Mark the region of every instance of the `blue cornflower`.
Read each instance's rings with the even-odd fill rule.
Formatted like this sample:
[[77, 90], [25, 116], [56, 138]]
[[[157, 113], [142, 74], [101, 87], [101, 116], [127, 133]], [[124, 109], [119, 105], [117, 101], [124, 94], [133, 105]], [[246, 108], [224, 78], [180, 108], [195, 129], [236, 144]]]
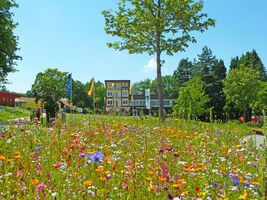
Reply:
[[104, 154], [101, 152], [97, 152], [94, 154], [90, 154], [86, 157], [92, 162], [102, 163], [103, 161]]
[[41, 146], [38, 146], [34, 149], [36, 150], [40, 150], [44, 147]]
[[213, 186], [215, 188], [219, 187], [218, 186], [218, 183], [214, 183]]
[[240, 183], [240, 179], [238, 178], [234, 178], [233, 182], [234, 182], [235, 185], [238, 185]]

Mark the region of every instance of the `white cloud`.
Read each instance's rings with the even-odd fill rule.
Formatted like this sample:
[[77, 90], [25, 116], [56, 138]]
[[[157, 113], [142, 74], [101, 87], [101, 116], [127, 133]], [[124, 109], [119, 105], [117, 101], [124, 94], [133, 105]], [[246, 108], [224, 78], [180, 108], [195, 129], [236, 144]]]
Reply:
[[147, 72], [156, 70], [157, 66], [156, 60], [157, 59], [154, 58], [150, 59], [146, 65], [144, 67], [144, 71]]

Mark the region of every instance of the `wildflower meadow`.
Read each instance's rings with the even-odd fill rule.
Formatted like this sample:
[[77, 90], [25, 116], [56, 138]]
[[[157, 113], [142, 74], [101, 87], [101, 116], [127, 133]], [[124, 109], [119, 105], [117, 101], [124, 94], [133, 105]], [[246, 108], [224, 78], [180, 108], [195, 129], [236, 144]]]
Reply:
[[83, 118], [69, 121], [65, 124], [57, 123], [52, 127], [48, 127], [27, 122], [22, 122], [2, 128], [0, 134], [0, 199], [165, 199], [227, 199], [231, 200], [240, 199], [264, 199], [266, 164], [266, 150], [257, 148], [252, 144], [240, 145], [240, 138], [251, 133], [247, 126], [233, 123], [221, 124], [209, 124], [200, 122], [186, 121], [178, 119], [168, 119], [164, 123], [154, 118], [146, 118], [142, 119], [131, 117], [88, 116]]

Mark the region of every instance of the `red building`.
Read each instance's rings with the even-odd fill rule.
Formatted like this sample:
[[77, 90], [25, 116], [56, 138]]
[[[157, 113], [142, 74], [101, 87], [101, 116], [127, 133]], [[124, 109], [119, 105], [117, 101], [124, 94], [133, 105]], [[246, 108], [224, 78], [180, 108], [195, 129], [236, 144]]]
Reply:
[[15, 98], [22, 97], [18, 94], [4, 91], [0, 91], [0, 105], [15, 107]]

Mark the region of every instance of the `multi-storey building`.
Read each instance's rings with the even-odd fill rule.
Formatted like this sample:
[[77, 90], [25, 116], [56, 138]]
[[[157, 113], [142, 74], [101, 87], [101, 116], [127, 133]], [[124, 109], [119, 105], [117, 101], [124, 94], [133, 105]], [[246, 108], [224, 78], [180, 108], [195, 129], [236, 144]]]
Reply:
[[130, 80], [105, 80], [106, 94], [105, 103], [106, 101], [106, 111], [109, 112], [124, 112], [126, 113], [130, 111], [130, 94], [129, 96], [130, 90]]

